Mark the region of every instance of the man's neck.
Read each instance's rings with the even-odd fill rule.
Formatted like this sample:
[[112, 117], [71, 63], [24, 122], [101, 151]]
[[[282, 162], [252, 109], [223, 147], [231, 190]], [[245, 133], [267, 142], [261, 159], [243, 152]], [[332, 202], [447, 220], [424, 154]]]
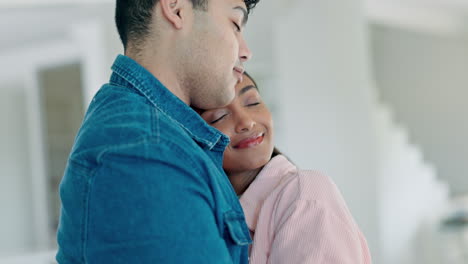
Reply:
[[156, 78], [171, 92], [181, 100], [188, 105], [190, 105], [190, 99], [188, 95], [184, 90], [179, 79], [176, 77], [178, 76], [174, 61], [167, 58], [166, 54], [170, 54], [170, 51], [162, 55], [142, 51], [137, 54], [133, 54], [129, 52], [125, 55], [131, 58], [137, 62], [152, 74]]

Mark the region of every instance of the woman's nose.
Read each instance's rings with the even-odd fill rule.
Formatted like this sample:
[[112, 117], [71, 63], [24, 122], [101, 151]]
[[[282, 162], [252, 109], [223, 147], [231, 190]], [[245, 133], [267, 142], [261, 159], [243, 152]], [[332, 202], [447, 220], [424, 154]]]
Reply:
[[248, 132], [252, 130], [256, 123], [255, 122], [251, 117], [247, 115], [244, 115], [240, 117], [237, 123], [236, 130], [237, 133], [241, 133]]

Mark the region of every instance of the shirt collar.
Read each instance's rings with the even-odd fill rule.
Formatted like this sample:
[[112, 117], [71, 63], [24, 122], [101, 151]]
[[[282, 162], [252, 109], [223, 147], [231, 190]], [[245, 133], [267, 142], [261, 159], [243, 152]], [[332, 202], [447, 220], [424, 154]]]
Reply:
[[287, 158], [281, 155], [277, 155], [269, 161], [257, 176], [240, 198], [240, 202], [244, 211], [247, 224], [250, 230], [255, 231], [259, 214], [265, 200], [272, 191], [281, 183], [285, 176], [297, 170], [296, 166], [291, 163]]
[[111, 77], [111, 83], [128, 87], [128, 85], [139, 91], [144, 96], [158, 109], [187, 131], [190, 136], [204, 148], [223, 151], [225, 147], [229, 144], [229, 138], [216, 129], [210, 126], [191, 108], [166, 88], [158, 79], [142, 66], [132, 59], [123, 55], [118, 55], [112, 67], [113, 73]]

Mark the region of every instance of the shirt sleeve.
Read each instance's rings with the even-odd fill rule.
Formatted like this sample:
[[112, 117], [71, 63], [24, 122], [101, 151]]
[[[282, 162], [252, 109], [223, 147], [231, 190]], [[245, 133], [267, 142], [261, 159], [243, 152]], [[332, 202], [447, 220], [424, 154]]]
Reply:
[[365, 240], [360, 231], [354, 228], [354, 222], [348, 223], [340, 217], [328, 206], [320, 201], [308, 200], [297, 200], [285, 211], [283, 215], [278, 216], [278, 221], [275, 222], [273, 240], [271, 246], [268, 264], [274, 264], [289, 263], [293, 264], [316, 263], [339, 264], [370, 264], [370, 255]]
[[224, 240], [220, 237], [214, 210], [215, 204], [208, 181], [197, 165], [181, 146], [173, 145], [163, 149], [160, 144], [146, 141], [110, 149], [100, 157], [98, 170], [90, 178], [88, 217], [86, 224], [85, 251], [86, 263], [233, 263]]

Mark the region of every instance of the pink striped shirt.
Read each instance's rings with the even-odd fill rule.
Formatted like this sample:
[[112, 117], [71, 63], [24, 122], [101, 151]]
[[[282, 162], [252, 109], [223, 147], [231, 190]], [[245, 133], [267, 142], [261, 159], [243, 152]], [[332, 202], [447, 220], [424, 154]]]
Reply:
[[331, 179], [317, 172], [311, 171], [299, 170], [283, 156], [279, 155], [272, 159], [264, 168], [241, 197], [240, 201], [244, 211], [249, 228], [254, 235], [250, 255], [250, 264], [297, 264], [301, 263], [332, 264], [367, 264], [371, 263], [370, 253], [365, 238], [350, 213], [345, 202], [336, 186]]

